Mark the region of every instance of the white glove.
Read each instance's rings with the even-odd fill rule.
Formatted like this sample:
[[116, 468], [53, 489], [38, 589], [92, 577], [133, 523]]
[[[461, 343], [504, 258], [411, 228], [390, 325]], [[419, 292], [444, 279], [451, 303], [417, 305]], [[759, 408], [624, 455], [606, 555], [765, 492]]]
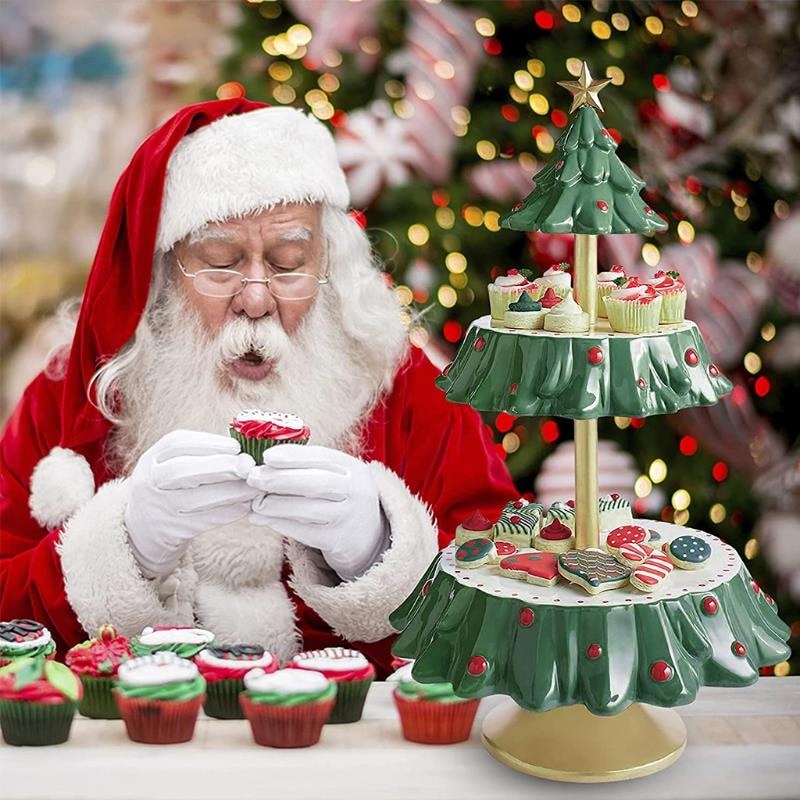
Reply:
[[388, 546], [388, 529], [381, 511], [377, 490], [366, 464], [340, 451], [323, 447], [286, 444], [274, 446], [264, 452], [263, 466], [256, 466], [249, 473], [246, 483], [263, 493], [252, 502], [252, 512], [248, 519], [252, 524], [270, 527], [277, 532], [310, 547], [319, 549], [328, 565], [345, 581], [359, 576], [375, 562]]
[[258, 492], [247, 485], [245, 478], [255, 462], [249, 455], [241, 453], [239, 444], [231, 437], [194, 431], [178, 430], [165, 435], [140, 457], [129, 480], [130, 495], [125, 514], [125, 523], [131, 548], [144, 576], [162, 578], [174, 570], [186, 549], [196, 535], [242, 518], [248, 514], [251, 502]]

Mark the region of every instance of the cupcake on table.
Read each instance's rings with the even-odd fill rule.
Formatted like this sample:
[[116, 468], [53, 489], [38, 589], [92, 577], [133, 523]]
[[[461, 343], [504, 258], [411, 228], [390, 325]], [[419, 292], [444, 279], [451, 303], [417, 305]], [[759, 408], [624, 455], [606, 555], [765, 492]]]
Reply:
[[635, 334], [656, 332], [659, 324], [662, 302], [662, 298], [651, 285], [641, 284], [637, 277], [631, 277], [620, 287], [604, 298], [605, 305], [610, 325], [614, 331]]
[[82, 695], [81, 683], [68, 667], [40, 655], [36, 657], [19, 658], [0, 669], [0, 727], [4, 741], [9, 745], [20, 746], [38, 746], [59, 744], [67, 741], [77, 705]]
[[100, 719], [119, 719], [119, 712], [112, 693], [119, 666], [133, 656], [129, 640], [123, 636], [119, 636], [112, 625], [104, 625], [99, 630], [96, 638], [88, 640], [73, 647], [66, 654], [65, 663], [79, 678], [83, 687], [83, 696], [79, 705], [80, 713], [88, 717]]
[[687, 291], [678, 271], [671, 270], [666, 272], [662, 270], [655, 273], [654, 277], [648, 280], [647, 284], [653, 287], [662, 299], [660, 318], [660, 324], [676, 324], [684, 321]]
[[212, 645], [200, 651], [195, 657], [195, 665], [207, 683], [204, 710], [208, 716], [220, 719], [244, 719], [239, 697], [244, 688], [243, 679], [248, 672], [257, 668], [266, 673], [274, 672], [278, 666], [277, 660], [260, 645], [235, 644], [233, 645]]
[[505, 314], [510, 304], [517, 301], [523, 293], [534, 289], [534, 284], [517, 269], [509, 269], [506, 275], [495, 278], [494, 282], [488, 285], [488, 289], [492, 326], [503, 326]]
[[132, 640], [131, 645], [134, 655], [139, 656], [165, 651], [172, 652], [182, 658], [190, 659], [214, 641], [214, 634], [204, 629], [190, 627], [170, 626], [149, 626], [144, 628], [141, 634]]
[[288, 668], [318, 672], [336, 684], [337, 688], [336, 703], [329, 719], [329, 723], [348, 723], [360, 720], [363, 712], [363, 708], [369, 688], [375, 677], [375, 670], [363, 654], [355, 650], [338, 647], [333, 647], [320, 650], [308, 651], [297, 654], [287, 666]]
[[198, 714], [205, 698], [206, 683], [193, 662], [179, 657], [173, 652], [166, 651], [131, 659], [120, 665], [117, 680], [113, 692], [129, 737], [133, 741], [149, 744], [167, 744], [187, 742], [192, 738]]
[[425, 744], [452, 744], [462, 742], [469, 738], [480, 700], [459, 698], [454, 692], [451, 683], [420, 683], [412, 677], [413, 661], [403, 665], [387, 679], [395, 685], [393, 696], [400, 718], [403, 737], [410, 741]]
[[553, 332], [585, 332], [589, 330], [590, 323], [589, 316], [574, 299], [571, 294], [548, 312], [544, 319], [544, 329]]
[[242, 694], [240, 700], [243, 711], [250, 724], [254, 740], [258, 745], [282, 748], [308, 747], [319, 741], [324, 724], [328, 721], [336, 701], [337, 685], [320, 672], [294, 669], [282, 669], [271, 673], [257, 667], [244, 676], [245, 690]]
[[535, 282], [542, 294], [551, 288], [559, 298], [563, 299], [570, 295], [572, 290], [571, 281], [571, 277], [568, 271], [570, 266], [566, 261], [553, 265], [544, 272], [542, 276], [537, 278]]
[[229, 435], [239, 443], [243, 452], [252, 456], [257, 464], [261, 464], [264, 451], [272, 446], [280, 444], [295, 444], [304, 445], [308, 443], [310, 436], [310, 429], [299, 416], [281, 412], [257, 410], [245, 410], [236, 415], [229, 425]]
[[525, 330], [542, 329], [545, 314], [540, 303], [532, 299], [528, 292], [523, 292], [518, 300], [510, 304], [504, 318], [504, 326], [512, 329]]
[[51, 659], [55, 657], [56, 647], [49, 630], [39, 622], [29, 619], [14, 619], [9, 621], [0, 622], [0, 667], [7, 665], [19, 658], [29, 658], [41, 656]]
[[612, 266], [610, 270], [599, 272], [597, 276], [597, 317], [606, 319], [607, 315], [604, 298], [609, 295], [625, 282], [626, 278], [623, 267], [617, 264]]

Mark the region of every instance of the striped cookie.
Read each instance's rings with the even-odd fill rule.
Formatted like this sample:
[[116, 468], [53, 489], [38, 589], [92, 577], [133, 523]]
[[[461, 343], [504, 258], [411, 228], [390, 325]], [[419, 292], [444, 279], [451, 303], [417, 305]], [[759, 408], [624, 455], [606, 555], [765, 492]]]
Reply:
[[565, 525], [574, 533], [575, 527], [575, 514], [574, 501], [566, 501], [568, 502], [557, 501], [551, 505], [548, 511], [545, 524], [549, 524], [556, 520]]
[[[516, 501], [505, 506], [500, 517], [494, 527], [494, 539], [510, 542], [521, 548], [528, 548], [532, 546], [532, 540], [539, 530], [541, 522], [541, 506], [523, 501]], [[516, 505], [524, 502], [524, 505]]]
[[620, 564], [610, 555], [598, 550], [590, 550], [580, 551], [574, 550], [559, 555], [558, 568], [560, 573], [565, 579], [582, 587], [590, 594], [596, 594], [612, 589], [619, 588], [627, 583], [631, 572], [628, 567]]
[[635, 525], [623, 525], [612, 530], [609, 534], [606, 541], [606, 548], [611, 555], [616, 555], [622, 544], [631, 543], [644, 543], [648, 537], [648, 533], [643, 527]]
[[690, 570], [702, 569], [711, 556], [711, 547], [704, 539], [690, 535], [682, 535], [670, 542], [666, 551], [673, 564], [681, 569]]
[[611, 494], [599, 498], [599, 525], [601, 530], [609, 530], [625, 524], [632, 523], [633, 518], [630, 504], [627, 500], [616, 493]]
[[659, 588], [667, 579], [674, 569], [673, 564], [663, 553], [655, 551], [641, 564], [633, 570], [629, 581], [633, 587], [644, 592], [650, 592]]
[[501, 559], [498, 569], [501, 575], [512, 578], [543, 586], [553, 586], [559, 579], [558, 556], [552, 553], [524, 553], [514, 555]]
[[645, 561], [653, 552], [653, 548], [645, 544], [641, 543], [630, 542], [621, 545], [615, 555], [618, 560], [630, 567], [635, 567]]
[[468, 569], [477, 568], [487, 563], [496, 563], [497, 559], [497, 554], [495, 544], [491, 539], [485, 538], [477, 538], [468, 541], [456, 549], [455, 557], [456, 563], [460, 567]]

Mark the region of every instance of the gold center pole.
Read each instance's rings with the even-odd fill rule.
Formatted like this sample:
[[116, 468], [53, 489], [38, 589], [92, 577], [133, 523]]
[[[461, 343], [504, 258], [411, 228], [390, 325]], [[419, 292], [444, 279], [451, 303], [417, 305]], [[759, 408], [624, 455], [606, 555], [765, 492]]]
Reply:
[[[597, 419], [584, 420], [574, 420], [575, 457], [576, 515], [576, 549], [599, 548], [598, 468], [597, 457], [598, 442]], [[595, 235], [575, 234], [575, 250], [574, 289], [575, 299], [590, 317], [590, 331], [597, 321], [597, 239]]]

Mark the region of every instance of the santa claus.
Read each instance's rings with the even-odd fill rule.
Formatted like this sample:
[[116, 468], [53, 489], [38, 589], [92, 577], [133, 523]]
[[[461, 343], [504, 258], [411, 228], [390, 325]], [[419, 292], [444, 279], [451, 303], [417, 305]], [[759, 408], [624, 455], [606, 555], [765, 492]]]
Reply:
[[[390, 613], [408, 595], [439, 548], [451, 539], [456, 525], [476, 507], [494, 514], [516, 491], [476, 412], [447, 403], [434, 383], [437, 372], [421, 351], [408, 346], [397, 303], [372, 259], [366, 235], [347, 213], [348, 192], [328, 129], [300, 111], [237, 99], [199, 104], [181, 110], [143, 142], [118, 182], [86, 288], [71, 348], [32, 382], [8, 423], [1, 443], [0, 619], [31, 617], [46, 623], [63, 649], [108, 623], [131, 636], [147, 625], [199, 625], [213, 631], [219, 641], [260, 643], [283, 660], [301, 649], [348, 643], [364, 651], [383, 671], [389, 668]], [[309, 445], [275, 445], [257, 465], [226, 432], [231, 418], [245, 407], [291, 412], [301, 416], [312, 431]]]

